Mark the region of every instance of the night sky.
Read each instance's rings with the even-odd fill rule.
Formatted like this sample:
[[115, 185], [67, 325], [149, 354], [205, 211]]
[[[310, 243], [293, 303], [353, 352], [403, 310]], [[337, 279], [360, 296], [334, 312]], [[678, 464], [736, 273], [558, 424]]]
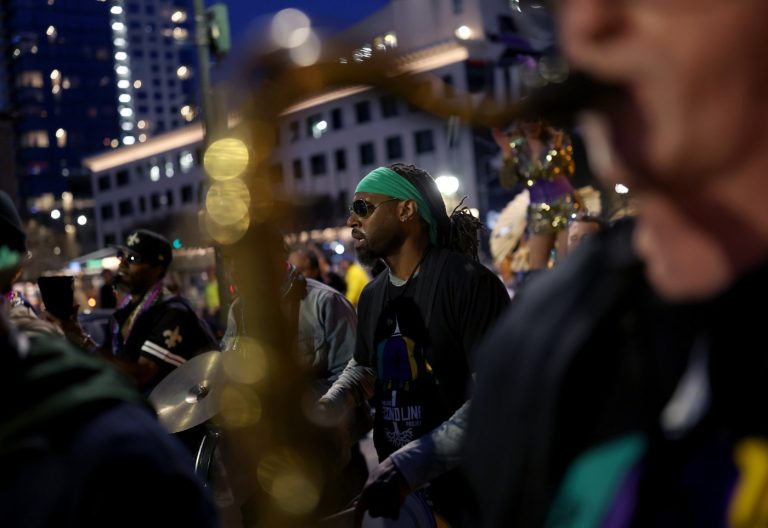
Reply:
[[[229, 7], [229, 16], [233, 39], [235, 43], [243, 36], [252, 22], [262, 16], [275, 13], [283, 9], [291, 7], [304, 11], [310, 18], [316, 26], [326, 27], [332, 30], [340, 30], [358, 21], [387, 3], [387, 0], [224, 0]], [[215, 0], [206, 0], [207, 4], [215, 3]]]

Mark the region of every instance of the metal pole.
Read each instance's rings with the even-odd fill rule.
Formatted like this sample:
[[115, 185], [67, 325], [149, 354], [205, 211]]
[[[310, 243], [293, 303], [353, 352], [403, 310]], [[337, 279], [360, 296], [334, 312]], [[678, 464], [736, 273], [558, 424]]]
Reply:
[[[225, 132], [227, 127], [226, 120], [217, 115], [210, 72], [211, 69], [207, 17], [205, 9], [204, 0], [194, 0], [195, 40], [198, 62], [198, 73], [204, 129], [203, 153], [216, 138]], [[220, 306], [219, 324], [222, 329], [226, 327], [229, 304], [229, 292], [224, 271], [224, 265], [220, 247], [214, 243], [214, 254]], [[202, 159], [197, 161], [202, 165]]]

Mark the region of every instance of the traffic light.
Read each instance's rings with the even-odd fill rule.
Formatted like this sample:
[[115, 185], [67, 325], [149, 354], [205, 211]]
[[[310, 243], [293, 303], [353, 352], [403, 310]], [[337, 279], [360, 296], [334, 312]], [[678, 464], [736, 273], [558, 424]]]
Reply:
[[226, 55], [231, 47], [231, 39], [227, 5], [223, 3], [217, 3], [206, 9], [207, 24], [210, 50], [213, 55], [217, 57], [222, 57]]

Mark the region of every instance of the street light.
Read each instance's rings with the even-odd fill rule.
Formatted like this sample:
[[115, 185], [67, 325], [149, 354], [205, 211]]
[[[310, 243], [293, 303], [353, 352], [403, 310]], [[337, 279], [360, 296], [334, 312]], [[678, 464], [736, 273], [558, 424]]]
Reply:
[[450, 196], [454, 194], [458, 191], [459, 187], [459, 181], [457, 177], [450, 175], [441, 175], [436, 178], [435, 181], [436, 184], [440, 193], [446, 196]]
[[51, 218], [54, 220], [58, 220], [61, 216], [61, 211], [57, 209], [53, 209], [50, 214]]

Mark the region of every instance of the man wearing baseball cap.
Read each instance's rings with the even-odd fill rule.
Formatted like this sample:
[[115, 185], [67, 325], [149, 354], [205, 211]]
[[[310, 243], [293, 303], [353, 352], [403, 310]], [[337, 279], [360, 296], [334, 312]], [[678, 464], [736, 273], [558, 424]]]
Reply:
[[146, 229], [138, 229], [129, 233], [125, 240], [125, 244], [117, 247], [120, 262], [115, 282], [128, 293], [114, 312], [111, 324], [111, 340], [104, 346], [111, 347], [111, 353], [104, 354], [135, 380], [141, 390], [147, 394], [168, 374], [196, 354], [217, 349], [216, 343], [206, 323], [200, 319], [185, 299], [173, 295], [165, 288], [163, 279], [172, 260], [171, 244], [162, 236]]

